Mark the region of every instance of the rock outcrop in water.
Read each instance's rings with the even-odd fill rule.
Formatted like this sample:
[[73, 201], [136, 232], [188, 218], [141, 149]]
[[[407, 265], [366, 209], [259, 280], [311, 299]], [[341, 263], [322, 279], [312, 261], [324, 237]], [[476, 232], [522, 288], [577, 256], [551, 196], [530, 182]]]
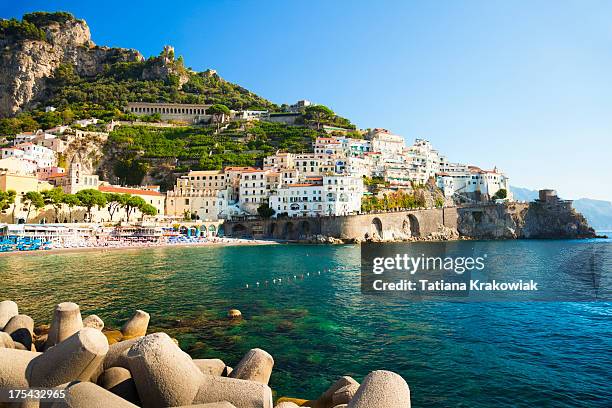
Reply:
[[572, 207], [571, 202], [560, 200], [551, 200], [546, 202], [542, 201], [536, 201], [528, 204], [522, 203], [495, 204], [484, 206], [467, 207], [458, 210], [459, 216], [457, 228], [461, 236], [477, 239], [516, 239], [553, 238], [557, 239], [568, 238], [591, 238], [596, 237], [596, 233], [588, 224], [585, 218]]
[[[171, 407], [242, 408], [273, 408], [273, 392], [268, 385], [274, 363], [273, 357], [262, 349], [252, 349], [237, 364], [234, 371], [219, 359], [193, 359], [180, 349], [176, 340], [161, 332], [146, 335], [150, 315], [140, 310], [123, 326], [122, 331], [113, 330], [101, 331], [104, 324], [99, 318], [82, 320], [78, 305], [69, 302], [61, 303], [55, 308], [51, 325], [43, 325], [33, 329], [33, 320], [27, 316], [18, 314], [17, 304], [11, 301], [2, 301], [0, 305], [0, 365], [0, 388], [27, 388], [36, 387], [53, 388], [59, 393], [53, 406], [77, 408], [108, 407], [122, 408], [137, 407], [154, 408]], [[388, 371], [372, 371], [361, 385], [351, 377], [342, 377], [316, 400], [279, 398], [276, 408], [288, 407], [337, 408], [410, 407], [410, 390], [403, 377]], [[88, 327], [84, 321], [95, 320], [94, 327]], [[37, 401], [27, 406], [40, 406]]]
[[49, 79], [53, 77], [55, 71], [62, 63], [74, 66], [78, 75], [85, 76], [94, 76], [102, 72], [107, 63], [140, 61], [144, 58], [138, 51], [129, 49], [102, 47], [97, 46], [92, 42], [89, 28], [85, 21], [73, 17], [57, 21], [49, 20], [39, 24], [37, 28], [44, 31], [46, 39], [17, 38], [6, 36], [0, 37], [0, 116], [9, 116], [29, 106], [44, 95], [47, 88]]

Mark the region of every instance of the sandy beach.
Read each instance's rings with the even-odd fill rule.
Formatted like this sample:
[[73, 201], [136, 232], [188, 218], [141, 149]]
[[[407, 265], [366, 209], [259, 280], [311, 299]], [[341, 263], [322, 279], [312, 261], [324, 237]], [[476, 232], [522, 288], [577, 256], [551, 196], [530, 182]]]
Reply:
[[95, 252], [104, 253], [114, 251], [137, 251], [145, 249], [170, 248], [201, 247], [232, 246], [274, 245], [280, 243], [276, 241], [223, 238], [215, 241], [209, 241], [189, 243], [177, 243], [173, 244], [169, 243], [141, 245], [109, 246], [76, 247], [56, 248], [47, 250], [25, 251], [18, 251], [4, 252], [0, 253], [0, 257], [9, 256], [51, 255], [53, 254], [70, 253]]

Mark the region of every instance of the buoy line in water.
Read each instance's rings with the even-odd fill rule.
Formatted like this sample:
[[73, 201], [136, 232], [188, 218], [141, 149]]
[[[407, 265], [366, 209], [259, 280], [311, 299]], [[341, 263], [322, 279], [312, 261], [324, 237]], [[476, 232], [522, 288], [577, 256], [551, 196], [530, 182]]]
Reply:
[[308, 278], [321, 276], [322, 274], [331, 272], [340, 271], [347, 271], [352, 269], [344, 266], [340, 266], [333, 268], [326, 268], [313, 272], [308, 272], [304, 274], [287, 275], [284, 277], [278, 277], [271, 280], [259, 281], [244, 284], [243, 287], [245, 289], [253, 289], [264, 288], [274, 286], [278, 286], [283, 284], [283, 282], [288, 283], [297, 283], [304, 280]]

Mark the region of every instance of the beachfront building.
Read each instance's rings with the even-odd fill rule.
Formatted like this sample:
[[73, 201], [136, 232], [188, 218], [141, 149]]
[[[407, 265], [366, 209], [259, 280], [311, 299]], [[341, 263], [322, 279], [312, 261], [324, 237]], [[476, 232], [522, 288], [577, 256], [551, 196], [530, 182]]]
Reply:
[[[53, 186], [47, 182], [40, 180], [32, 173], [21, 168], [15, 161], [17, 159], [4, 159], [0, 161], [0, 191], [16, 191], [15, 202], [12, 207], [10, 214], [5, 214], [2, 218], [9, 222], [25, 222], [28, 215], [28, 209], [24, 204], [24, 194], [33, 191], [40, 192], [51, 189]], [[37, 214], [31, 213], [31, 218]]]
[[271, 188], [267, 174], [270, 170], [256, 169], [251, 170], [247, 170], [240, 173], [239, 190], [239, 202], [240, 208], [248, 213], [253, 214], [257, 214], [257, 208], [263, 204], [268, 202]]
[[361, 178], [347, 175], [330, 175], [307, 180], [307, 182], [282, 185], [270, 195], [269, 206], [275, 211], [275, 216], [335, 216], [351, 214], [359, 212], [361, 207], [361, 198], [363, 194], [363, 182]]
[[402, 136], [396, 135], [385, 129], [376, 128], [369, 132], [368, 136], [371, 142], [371, 147], [372, 151], [381, 153], [385, 157], [395, 157], [402, 154], [406, 147], [404, 138]]

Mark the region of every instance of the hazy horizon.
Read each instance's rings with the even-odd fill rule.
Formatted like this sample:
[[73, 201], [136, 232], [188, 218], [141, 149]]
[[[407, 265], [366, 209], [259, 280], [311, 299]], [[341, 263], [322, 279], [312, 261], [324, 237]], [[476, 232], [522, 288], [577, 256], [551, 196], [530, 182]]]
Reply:
[[612, 201], [612, 184], [607, 179], [612, 151], [609, 139], [612, 134], [612, 55], [610, 51], [612, 28], [606, 18], [612, 10], [612, 3], [601, 1], [577, 2], [540, 2], [536, 4], [482, 1], [460, 2], [384, 2], [375, 6], [368, 2], [310, 2], [306, 3], [264, 2], [183, 2], [170, 10], [165, 3], [153, 1], [144, 6], [110, 1], [103, 8], [94, 3], [62, 1], [27, 1], [20, 4], [1, 4], [0, 17], [10, 18], [34, 11], [68, 11], [88, 22], [95, 44], [139, 49], [145, 56], [157, 55], [165, 44], [174, 45], [177, 55], [184, 55], [186, 65], [196, 70], [216, 69], [221, 76], [279, 104], [304, 99], [327, 105], [362, 128], [383, 127], [406, 138], [408, 144], [416, 138], [427, 139], [450, 160], [492, 169], [495, 165], [510, 177], [511, 185], [530, 189], [555, 188], [562, 197], [575, 199], [584, 197]]

